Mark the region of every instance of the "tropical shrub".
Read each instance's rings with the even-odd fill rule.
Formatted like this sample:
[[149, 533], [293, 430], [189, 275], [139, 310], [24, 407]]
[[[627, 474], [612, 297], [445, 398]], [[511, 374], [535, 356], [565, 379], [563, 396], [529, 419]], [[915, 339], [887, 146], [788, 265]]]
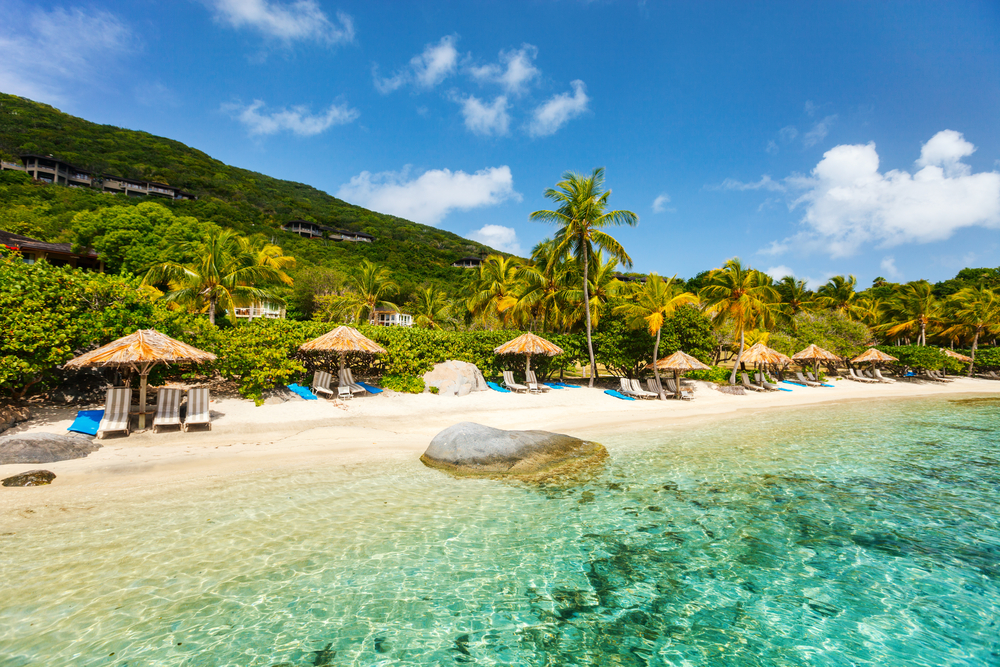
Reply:
[[816, 313], [801, 312], [794, 316], [791, 322], [783, 325], [769, 336], [767, 344], [774, 349], [790, 356], [814, 344], [844, 358], [850, 359], [861, 353], [874, 341], [870, 330], [863, 323], [851, 320], [836, 310]]
[[[621, 299], [610, 299], [606, 313], [602, 316], [594, 334], [596, 360], [614, 374], [627, 377], [638, 377], [642, 372], [643, 367], [651, 361], [654, 338], [647, 330], [632, 329], [624, 316], [614, 314], [614, 309], [621, 303]], [[661, 330], [661, 338], [657, 356], [663, 358], [681, 349], [706, 363], [711, 363], [715, 341], [710, 322], [699, 310], [691, 306], [682, 306], [676, 310], [673, 316], [665, 320]]]
[[879, 346], [878, 349], [898, 359], [898, 362], [888, 362], [896, 371], [912, 370], [944, 370], [955, 373], [959, 372], [966, 367], [966, 364], [946, 355], [937, 347], [914, 345], [904, 346]]
[[425, 383], [422, 377], [414, 376], [392, 374], [383, 376], [381, 383], [382, 387], [394, 391], [408, 393], [422, 393], [425, 388]]
[[718, 384], [728, 384], [731, 369], [720, 366], [714, 366], [708, 370], [696, 371], [692, 371], [685, 373], [685, 377], [696, 380], [701, 380], [711, 382]]
[[[975, 364], [975, 369], [1000, 369], [1000, 347], [991, 347], [989, 348], [981, 348], [976, 351]], [[966, 350], [962, 353], [968, 355], [970, 351]]]

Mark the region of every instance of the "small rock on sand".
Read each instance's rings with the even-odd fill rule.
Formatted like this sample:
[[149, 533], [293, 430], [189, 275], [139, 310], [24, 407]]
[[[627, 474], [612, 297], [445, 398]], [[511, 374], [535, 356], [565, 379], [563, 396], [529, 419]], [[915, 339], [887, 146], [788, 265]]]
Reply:
[[51, 483], [55, 479], [56, 475], [50, 471], [44, 470], [32, 470], [9, 477], [2, 480], [2, 485], [6, 487], [22, 487], [46, 485]]

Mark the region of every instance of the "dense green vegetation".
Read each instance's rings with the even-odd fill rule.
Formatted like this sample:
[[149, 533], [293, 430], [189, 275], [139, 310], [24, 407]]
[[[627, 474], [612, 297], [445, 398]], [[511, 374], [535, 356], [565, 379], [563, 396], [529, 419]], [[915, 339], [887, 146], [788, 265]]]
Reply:
[[[15, 96], [0, 94], [0, 157], [16, 163], [23, 152], [50, 155], [96, 173], [168, 183], [199, 196], [197, 201], [154, 200], [172, 214], [177, 228], [163, 225], [163, 214], [143, 213], [158, 218], [153, 225], [131, 222], [132, 244], [168, 253], [164, 260], [184, 261], [174, 254], [173, 238], [189, 239], [192, 227], [214, 225], [248, 235], [261, 233], [273, 239], [298, 260], [299, 272], [314, 266], [330, 267], [346, 274], [363, 259], [391, 267], [404, 296], [429, 283], [451, 291], [463, 272], [449, 266], [455, 259], [484, 252], [484, 246], [455, 234], [349, 204], [312, 187], [229, 166], [179, 142], [142, 132], [96, 124], [65, 114], [52, 107]], [[47, 241], [94, 243], [99, 250], [113, 245], [94, 230], [111, 228], [128, 215], [120, 209], [134, 209], [150, 199], [110, 195], [93, 190], [35, 184], [21, 172], [0, 173], [0, 228]], [[305, 239], [280, 230], [280, 224], [296, 218], [375, 235], [375, 244]], [[137, 267], [118, 262], [115, 267], [135, 271]], [[80, 212], [90, 212], [85, 219], [74, 220]]]

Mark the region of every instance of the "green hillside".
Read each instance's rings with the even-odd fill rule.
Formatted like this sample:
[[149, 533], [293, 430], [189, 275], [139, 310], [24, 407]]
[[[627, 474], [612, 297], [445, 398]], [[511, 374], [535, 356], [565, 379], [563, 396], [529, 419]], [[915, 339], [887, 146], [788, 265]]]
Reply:
[[[363, 257], [390, 267], [405, 293], [428, 281], [452, 290], [463, 270], [449, 267], [458, 258], [482, 253], [486, 247], [452, 233], [351, 205], [313, 187], [230, 166], [184, 144], [144, 132], [91, 123], [41, 103], [0, 93], [0, 157], [14, 162], [21, 153], [49, 154], [78, 167], [102, 174], [167, 183], [197, 195], [196, 202], [115, 196], [88, 190], [34, 183], [17, 172], [4, 172], [0, 182], [0, 228], [53, 241], [78, 241], [73, 219], [78, 212], [154, 201], [167, 207], [177, 216], [188, 216], [247, 234], [262, 233], [274, 238], [290, 254], [297, 257], [300, 270], [316, 265], [349, 272]], [[305, 219], [334, 227], [369, 233], [377, 238], [373, 244], [308, 240], [280, 230], [281, 223], [294, 219]]]

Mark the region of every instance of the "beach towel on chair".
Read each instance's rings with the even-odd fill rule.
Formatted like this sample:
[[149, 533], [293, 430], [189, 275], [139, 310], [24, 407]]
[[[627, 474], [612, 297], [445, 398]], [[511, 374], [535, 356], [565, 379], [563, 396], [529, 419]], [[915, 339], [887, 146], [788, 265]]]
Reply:
[[290, 390], [306, 400], [318, 400], [318, 397], [306, 387], [303, 387], [297, 384], [291, 384], [286, 387]]
[[88, 435], [96, 435], [101, 421], [104, 415], [104, 410], [84, 410], [78, 412], [74, 421], [67, 430]]
[[382, 393], [383, 389], [368, 384], [360, 381], [355, 382], [369, 392], [369, 393], [374, 394]]
[[495, 391], [502, 393], [512, 393], [510, 390], [502, 386], [495, 382], [486, 381], [489, 388]]
[[632, 397], [626, 396], [615, 390], [610, 389], [604, 391], [605, 394], [624, 400], [632, 401], [637, 400]]

